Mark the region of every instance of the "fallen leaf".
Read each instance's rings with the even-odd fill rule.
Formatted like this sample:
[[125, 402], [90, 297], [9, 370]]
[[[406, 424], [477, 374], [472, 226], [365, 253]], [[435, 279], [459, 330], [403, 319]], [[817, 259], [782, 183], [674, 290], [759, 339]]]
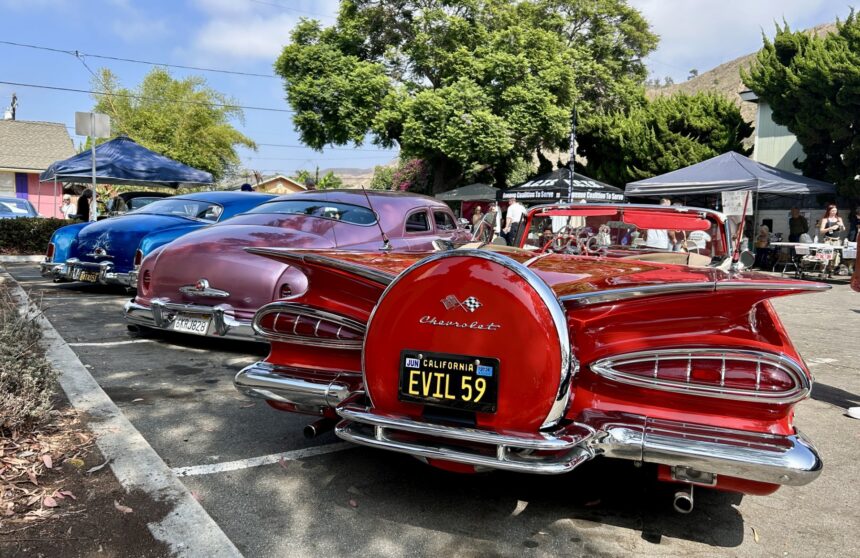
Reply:
[[255, 405], [255, 403], [248, 403], [250, 404], [242, 405], [241, 404], [240, 408], [247, 408], [254, 407]]
[[348, 502], [349, 506], [353, 508], [357, 508], [358, 506], [358, 502], [355, 500], [354, 499], [350, 499]]
[[35, 474], [32, 470], [28, 470], [27, 473], [29, 479], [31, 483], [37, 486], [38, 486], [38, 482]]
[[128, 514], [133, 512], [133, 509], [127, 506], [121, 504], [117, 501], [115, 499], [114, 504], [115, 508], [119, 511], [123, 513]]
[[281, 457], [278, 462], [281, 467], [287, 470], [289, 463], [284, 457]]
[[45, 507], [52, 508], [57, 507], [57, 502], [53, 497], [49, 496], [45, 496], [42, 501], [43, 506]]
[[142, 398], [136, 398], [132, 400], [132, 404], [133, 403], [144, 401], [144, 399]]
[[759, 536], [757, 531], [753, 526], [752, 530], [754, 537], [755, 542], [758, 543], [759, 543]]
[[195, 491], [191, 491], [191, 495], [196, 501], [201, 502], [202, 500], [202, 498], [199, 493]]
[[77, 500], [76, 496], [70, 491], [59, 491], [59, 494], [61, 494], [67, 497], [69, 497], [73, 499], [73, 500]]
[[46, 468], [51, 469], [53, 468], [53, 462], [51, 457], [50, 454], [43, 454], [41, 457], [42, 461], [44, 464]]
[[82, 468], [85, 464], [84, 460], [79, 458], [70, 458], [64, 462], [68, 463], [76, 468]]
[[87, 474], [91, 474], [100, 470], [110, 463], [110, 459], [107, 459], [105, 462], [99, 465], [95, 466], [91, 468], [86, 471]]

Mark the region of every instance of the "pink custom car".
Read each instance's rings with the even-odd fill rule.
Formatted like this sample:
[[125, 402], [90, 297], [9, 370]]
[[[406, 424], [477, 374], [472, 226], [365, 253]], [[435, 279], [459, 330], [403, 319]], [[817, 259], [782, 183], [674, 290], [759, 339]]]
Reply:
[[310, 191], [276, 198], [228, 221], [184, 236], [144, 258], [139, 271], [137, 296], [125, 305], [125, 312], [130, 329], [151, 328], [208, 336], [253, 339], [252, 319], [258, 308], [275, 300], [299, 296], [307, 290], [308, 280], [302, 272], [283, 263], [250, 255], [243, 248], [254, 246], [329, 249], [333, 248], [363, 251], [393, 250], [399, 252], [432, 250], [434, 241], [467, 242], [472, 237], [468, 231], [458, 227], [454, 214], [445, 204], [429, 197], [403, 193], [353, 190], [349, 191]]

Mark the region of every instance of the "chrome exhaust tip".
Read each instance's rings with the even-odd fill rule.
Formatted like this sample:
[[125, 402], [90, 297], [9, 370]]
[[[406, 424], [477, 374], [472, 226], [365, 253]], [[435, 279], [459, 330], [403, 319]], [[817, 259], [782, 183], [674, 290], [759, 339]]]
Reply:
[[682, 514], [688, 514], [692, 512], [694, 507], [693, 485], [691, 485], [683, 490], [676, 492], [673, 499], [673, 506], [675, 511]]
[[332, 419], [325, 417], [317, 420], [312, 423], [305, 426], [303, 430], [303, 434], [306, 439], [312, 439], [320, 435], [333, 429], [337, 421]]

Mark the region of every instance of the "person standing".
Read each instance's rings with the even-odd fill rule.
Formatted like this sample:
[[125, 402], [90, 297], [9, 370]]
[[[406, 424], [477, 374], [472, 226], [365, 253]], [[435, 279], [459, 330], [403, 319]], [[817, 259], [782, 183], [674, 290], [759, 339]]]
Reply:
[[792, 207], [789, 222], [789, 234], [788, 241], [794, 243], [799, 242], [800, 236], [808, 232], [809, 226], [807, 219], [802, 215], [797, 207]]
[[92, 189], [86, 189], [79, 197], [77, 201], [76, 214], [78, 220], [89, 221], [90, 217], [90, 200], [92, 197]]
[[64, 194], [62, 198], [62, 204], [58, 207], [61, 214], [61, 218], [66, 219], [70, 219], [72, 215], [76, 214], [76, 207], [71, 202], [71, 196], [68, 194]]
[[860, 205], [858, 205], [852, 213], [849, 219], [849, 232], [847, 237], [849, 241], [850, 240], [856, 238], [860, 230]]
[[482, 220], [483, 220], [484, 214], [480, 205], [477, 205], [474, 210], [471, 220], [472, 222], [473, 229], [474, 231]]
[[770, 252], [769, 246], [770, 244], [770, 233], [769, 229], [766, 225], [762, 225], [759, 229], [759, 231], [755, 241], [755, 261], [753, 265], [754, 268], [761, 269], [765, 268], [769, 262]]
[[826, 209], [824, 215], [821, 220], [819, 226], [819, 233], [823, 235], [825, 241], [835, 242], [839, 240], [839, 231], [846, 230], [842, 219], [838, 214], [838, 207], [834, 204], [829, 204]]
[[[665, 250], [673, 250], [675, 238], [674, 231], [671, 231], [671, 239], [670, 236], [670, 231], [663, 229], [649, 229], [644, 233], [646, 234], [645, 243], [645, 247], [655, 248]], [[666, 198], [662, 198], [658, 204], [662, 206], [671, 206], [672, 204], [670, 199]]]
[[512, 245], [516, 241], [521, 221], [526, 216], [526, 210], [525, 206], [515, 199], [508, 206], [506, 215], [504, 231], [508, 245]]

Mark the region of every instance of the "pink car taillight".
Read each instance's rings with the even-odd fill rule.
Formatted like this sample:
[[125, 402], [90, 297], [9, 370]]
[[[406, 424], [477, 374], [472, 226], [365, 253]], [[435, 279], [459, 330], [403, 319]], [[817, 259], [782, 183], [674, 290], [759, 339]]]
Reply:
[[283, 341], [295, 341], [307, 345], [351, 349], [361, 349], [364, 338], [365, 328], [364, 324], [339, 315], [288, 302], [277, 302], [262, 307], [255, 316], [254, 329], [262, 336], [269, 339]]
[[637, 386], [692, 395], [750, 401], [781, 403], [795, 402], [806, 397], [811, 389], [810, 381], [798, 363], [784, 356], [765, 352], [744, 350], [691, 348], [687, 349], [667, 349], [628, 354], [602, 359], [592, 363], [590, 367], [593, 372], [608, 379]]
[[139, 250], [136, 250], [133, 262], [134, 267], [136, 268], [140, 266], [143, 258], [143, 254], [141, 250], [137, 249]]
[[144, 272], [141, 278], [141, 285], [143, 288], [145, 294], [147, 293], [150, 287], [151, 283], [151, 272], [147, 268]]
[[48, 246], [46, 253], [46, 261], [51, 262], [49, 261], [53, 261], [53, 257], [55, 252], [55, 247], [54, 243], [49, 243]]

